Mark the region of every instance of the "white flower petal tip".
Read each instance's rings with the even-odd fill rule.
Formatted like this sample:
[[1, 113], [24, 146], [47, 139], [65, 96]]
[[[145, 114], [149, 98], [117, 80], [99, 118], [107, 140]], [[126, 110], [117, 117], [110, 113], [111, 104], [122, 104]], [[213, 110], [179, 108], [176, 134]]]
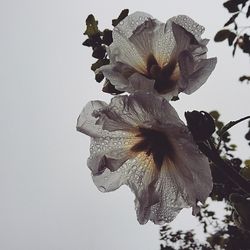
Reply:
[[[170, 18], [166, 23], [162, 23], [146, 13], [140, 12], [135, 12], [124, 19], [113, 29], [113, 43], [109, 46], [108, 51], [111, 63], [110, 65], [104, 66], [99, 69], [117, 90], [132, 93], [138, 90], [150, 91], [155, 94], [163, 96], [168, 100], [182, 92], [190, 94], [199, 88], [205, 83], [215, 66], [216, 62], [214, 58], [207, 59], [207, 47], [208, 39], [202, 39], [201, 36], [205, 29], [203, 27], [187, 16], [181, 15]], [[140, 75], [140, 77], [133, 77], [134, 74]]]
[[208, 160], [199, 150], [186, 126], [180, 119], [172, 106], [164, 98], [148, 93], [138, 91], [133, 94], [114, 97], [109, 105], [103, 102], [95, 101], [88, 103], [79, 117], [77, 127], [79, 131], [91, 137], [90, 156], [87, 163], [92, 173], [93, 181], [100, 191], [105, 192], [114, 191], [122, 185], [128, 185], [135, 195], [135, 206], [138, 220], [140, 224], [146, 224], [149, 220], [156, 224], [163, 224], [173, 220], [183, 207], [192, 207], [195, 215], [198, 211], [197, 201], [204, 202], [212, 189], [212, 179]]

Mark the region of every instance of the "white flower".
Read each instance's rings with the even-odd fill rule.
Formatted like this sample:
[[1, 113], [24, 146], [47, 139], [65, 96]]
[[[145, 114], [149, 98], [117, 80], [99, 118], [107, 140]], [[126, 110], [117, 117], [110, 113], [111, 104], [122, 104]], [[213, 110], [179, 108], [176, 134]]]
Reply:
[[92, 173], [94, 183], [100, 191], [107, 192], [115, 190], [124, 184], [128, 185], [135, 195], [135, 206], [139, 223], [143, 224], [150, 220], [158, 224], [172, 221], [183, 207], [192, 207], [195, 215], [199, 210], [198, 201], [204, 202], [213, 187], [208, 159], [200, 152], [187, 128], [180, 119], [172, 106], [163, 98], [149, 93], [137, 92], [129, 96], [120, 96], [114, 97], [109, 105], [101, 101], [91, 101], [84, 108], [77, 121], [77, 130], [91, 137], [90, 156], [87, 163]]
[[110, 65], [103, 66], [99, 69], [117, 90], [133, 93], [137, 90], [151, 91], [155, 93], [163, 96], [167, 99], [171, 99], [173, 96], [177, 96], [179, 92], [183, 92], [187, 94], [191, 94], [205, 83], [205, 82], [213, 70], [217, 62], [216, 58], [211, 58], [207, 59], [206, 53], [208, 40], [200, 37], [205, 29], [187, 16], [181, 15], [171, 18], [165, 23], [160, 22], [148, 14], [141, 12], [136, 12], [127, 17], [116, 26], [113, 31], [113, 43], [107, 48], [111, 63]]

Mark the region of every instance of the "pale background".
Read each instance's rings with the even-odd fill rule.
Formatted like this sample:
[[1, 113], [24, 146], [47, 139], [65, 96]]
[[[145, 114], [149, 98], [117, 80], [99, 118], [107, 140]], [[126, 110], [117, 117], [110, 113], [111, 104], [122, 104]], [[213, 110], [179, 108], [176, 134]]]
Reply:
[[[182, 118], [184, 111], [196, 109], [209, 111], [215, 109], [221, 110], [223, 120], [237, 119], [250, 113], [249, 102], [250, 85], [237, 83], [238, 77], [249, 72], [249, 59], [240, 53], [232, 60], [231, 49], [225, 44], [213, 43], [213, 37], [230, 16], [222, 6], [223, 1], [202, 1], [198, 0], [178, 1], [119, 1], [111, 0], [107, 1], [25, 0], [0, 0], [0, 7], [0, 45], [0, 86], [1, 142], [0, 171], [0, 250], [140, 250], [159, 250], [159, 227], [149, 223], [143, 226], [139, 225], [136, 219], [133, 202], [134, 196], [125, 186], [116, 192], [105, 194], [99, 192], [93, 184], [86, 163], [88, 152], [89, 138], [75, 131], [76, 119], [82, 108], [89, 100], [98, 99], [109, 101], [110, 96], [101, 92], [101, 85], [95, 82], [90, 67], [92, 61], [90, 49], [81, 45], [85, 38], [82, 34], [85, 27], [85, 20], [88, 14], [92, 13], [98, 18], [101, 28], [111, 27], [111, 19], [117, 17], [122, 9], [129, 8], [131, 13], [138, 10], [147, 12], [163, 22], [176, 14], [186, 14], [207, 28], [204, 37], [210, 38], [209, 56], [218, 56], [218, 64], [215, 71], [204, 86], [192, 96], [181, 95], [181, 101], [174, 104]], [[239, 150], [241, 156], [250, 157], [249, 148], [243, 138], [247, 126], [246, 123], [233, 130], [235, 142], [241, 143]], [[173, 225], [180, 228], [196, 227], [197, 223], [193, 218], [189, 209], [179, 216]]]

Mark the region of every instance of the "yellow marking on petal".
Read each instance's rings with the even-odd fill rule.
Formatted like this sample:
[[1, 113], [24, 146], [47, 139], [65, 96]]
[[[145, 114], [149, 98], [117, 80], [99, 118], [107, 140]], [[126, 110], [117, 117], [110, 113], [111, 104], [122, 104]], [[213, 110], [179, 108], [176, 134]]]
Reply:
[[171, 80], [175, 81], [179, 80], [180, 75], [180, 71], [179, 64], [177, 63], [174, 71], [171, 76]]

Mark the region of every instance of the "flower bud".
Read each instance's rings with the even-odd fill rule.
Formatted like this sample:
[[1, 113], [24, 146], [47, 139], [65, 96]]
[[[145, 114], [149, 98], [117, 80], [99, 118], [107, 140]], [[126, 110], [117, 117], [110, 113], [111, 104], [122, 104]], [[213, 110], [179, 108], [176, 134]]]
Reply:
[[206, 112], [202, 111], [199, 111], [201, 112], [194, 110], [196, 111], [189, 112], [185, 112], [185, 117], [187, 121], [187, 125], [193, 136], [196, 141], [199, 142], [204, 141], [209, 139], [214, 132], [215, 130], [215, 126], [213, 118]]

